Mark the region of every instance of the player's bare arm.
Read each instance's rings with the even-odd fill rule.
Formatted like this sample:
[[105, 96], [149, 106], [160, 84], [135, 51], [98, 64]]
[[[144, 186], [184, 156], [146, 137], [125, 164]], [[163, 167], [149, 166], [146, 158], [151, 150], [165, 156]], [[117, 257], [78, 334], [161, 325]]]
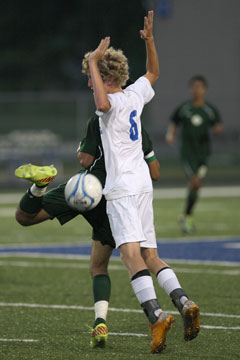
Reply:
[[145, 41], [147, 58], [146, 64], [146, 68], [147, 72], [144, 76], [150, 81], [151, 85], [155, 83], [159, 76], [159, 71], [158, 56], [156, 51], [153, 33], [153, 21], [154, 13], [153, 11], [149, 11], [147, 16], [144, 17], [144, 29], [140, 30], [140, 34], [141, 38]]
[[86, 169], [87, 168], [94, 162], [94, 156], [90, 154], [83, 152], [78, 151], [77, 154], [77, 158], [81, 166]]
[[213, 129], [213, 130], [215, 134], [220, 135], [223, 131], [223, 127], [222, 123], [219, 123], [215, 125]]
[[94, 97], [95, 103], [98, 110], [103, 112], [107, 112], [109, 111], [111, 106], [110, 105], [104, 85], [103, 81], [100, 74], [98, 67], [98, 63], [108, 48], [110, 44], [110, 37], [106, 37], [105, 39], [102, 39], [99, 45], [96, 49], [97, 50], [93, 51], [89, 57], [89, 67], [92, 84], [93, 85]]
[[160, 175], [160, 164], [158, 160], [156, 158], [155, 160], [149, 163], [148, 164], [150, 173], [152, 180], [157, 181], [159, 179]]
[[174, 145], [177, 131], [177, 126], [174, 124], [170, 124], [172, 125], [169, 125], [166, 135], [166, 141], [168, 144], [169, 145]]

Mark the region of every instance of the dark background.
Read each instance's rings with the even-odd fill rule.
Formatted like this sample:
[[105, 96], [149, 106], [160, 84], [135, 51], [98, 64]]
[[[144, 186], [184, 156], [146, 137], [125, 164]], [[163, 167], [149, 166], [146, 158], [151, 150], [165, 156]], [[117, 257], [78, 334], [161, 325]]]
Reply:
[[155, 86], [156, 96], [144, 111], [142, 119], [153, 141], [155, 151], [161, 163], [161, 178], [158, 185], [185, 185], [186, 179], [179, 157], [178, 146], [171, 148], [166, 145], [165, 135], [171, 113], [178, 104], [189, 97], [187, 84], [190, 77], [196, 74], [203, 74], [209, 80], [209, 89], [207, 99], [219, 109], [224, 123], [224, 132], [220, 137], [212, 136], [213, 150], [206, 184], [239, 184], [240, 180], [240, 18], [240, 0], [90, 0], [48, 1], [11, 0], [1, 3], [0, 22], [0, 185], [4, 187], [15, 187], [23, 184], [13, 177], [15, 167], [27, 162], [42, 164], [54, 163], [59, 169], [58, 182], [64, 181], [79, 169], [75, 154], [77, 145], [84, 135], [86, 120], [93, 114], [95, 109], [91, 93], [87, 88], [87, 77], [81, 74], [81, 63], [84, 53], [95, 48], [103, 36], [111, 36], [111, 45], [122, 49], [129, 59], [131, 77], [135, 79], [145, 73], [145, 46], [138, 34], [143, 25], [143, 18], [148, 9], [155, 9], [154, 32], [160, 67], [160, 77]]
[[130, 59], [131, 73], [133, 77], [137, 77], [143, 71], [144, 61], [144, 48], [138, 32], [142, 27], [145, 11], [140, 0], [125, 1], [121, 0], [90, 0], [86, 1], [72, 0], [31, 1], [27, 0], [9, 1], [1, 3], [0, 24], [0, 47], [1, 51], [0, 62], [0, 90], [69, 90], [84, 88], [85, 82], [81, 74], [81, 63], [84, 53], [96, 47], [100, 38], [110, 35], [112, 46], [122, 48]]

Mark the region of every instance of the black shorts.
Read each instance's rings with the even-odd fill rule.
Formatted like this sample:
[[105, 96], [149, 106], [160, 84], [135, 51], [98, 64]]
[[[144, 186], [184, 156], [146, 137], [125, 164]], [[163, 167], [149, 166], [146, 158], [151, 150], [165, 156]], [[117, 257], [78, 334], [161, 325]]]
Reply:
[[54, 218], [57, 218], [61, 225], [63, 225], [77, 216], [82, 215], [88, 222], [92, 227], [92, 239], [100, 242], [104, 245], [109, 245], [113, 248], [115, 248], [115, 242], [113, 238], [108, 218], [106, 211], [106, 201], [104, 195], [99, 204], [92, 210], [85, 212], [81, 213], [76, 211], [69, 206], [66, 202], [64, 194], [65, 184], [62, 184], [46, 193], [43, 197], [42, 207], [48, 214]]

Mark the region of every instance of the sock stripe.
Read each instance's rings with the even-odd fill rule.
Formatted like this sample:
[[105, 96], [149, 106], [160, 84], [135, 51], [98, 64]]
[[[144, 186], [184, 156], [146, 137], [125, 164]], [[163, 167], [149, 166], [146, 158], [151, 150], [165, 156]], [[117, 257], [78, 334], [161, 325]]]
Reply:
[[171, 269], [171, 268], [167, 266], [161, 269], [157, 272], [156, 277], [158, 277], [158, 276], [163, 270], [167, 269]]
[[131, 281], [132, 281], [140, 277], [145, 276], [151, 276], [149, 270], [147, 269], [143, 269], [145, 270], [142, 270], [138, 272], [132, 277]]

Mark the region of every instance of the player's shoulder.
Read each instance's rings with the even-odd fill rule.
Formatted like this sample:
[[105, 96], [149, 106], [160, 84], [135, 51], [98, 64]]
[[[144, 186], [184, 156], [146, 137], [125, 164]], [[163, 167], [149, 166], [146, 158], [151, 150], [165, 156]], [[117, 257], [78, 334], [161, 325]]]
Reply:
[[216, 107], [216, 106], [211, 103], [207, 101], [203, 106], [203, 108], [205, 111], [209, 116], [211, 118], [215, 117], [215, 116], [218, 112], [217, 108]]
[[180, 115], [185, 113], [186, 111], [190, 110], [192, 106], [190, 101], [188, 100], [186, 100], [182, 102], [177, 105], [175, 109], [175, 112], [179, 113]]
[[132, 84], [127, 87], [126, 86], [125, 92], [132, 92], [130, 91], [136, 92], [137, 90], [142, 88], [143, 86], [147, 88], [152, 88], [151, 84], [147, 77], [143, 76], [141, 76]]

